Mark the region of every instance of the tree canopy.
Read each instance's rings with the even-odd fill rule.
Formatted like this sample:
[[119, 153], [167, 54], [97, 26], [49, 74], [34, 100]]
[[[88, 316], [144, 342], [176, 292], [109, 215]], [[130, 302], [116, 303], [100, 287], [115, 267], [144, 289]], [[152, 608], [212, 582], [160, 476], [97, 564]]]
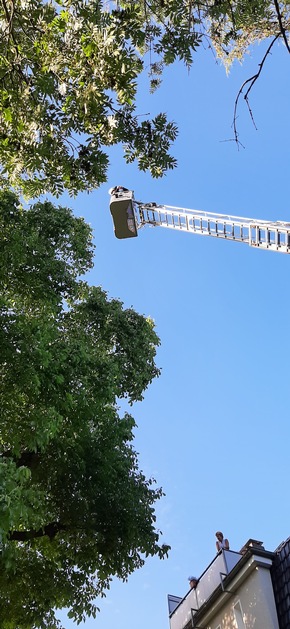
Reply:
[[66, 189], [72, 194], [97, 187], [106, 180], [108, 157], [104, 148], [119, 143], [124, 144], [126, 162], [137, 160], [141, 170], [149, 169], [153, 176], [161, 176], [166, 169], [174, 167], [175, 161], [168, 153], [169, 146], [176, 136], [176, 127], [162, 113], [151, 120], [136, 115], [135, 100], [138, 76], [143, 68], [142, 56], [151, 38], [158, 38], [160, 47], [164, 44], [165, 48], [159, 52], [161, 58], [174, 48], [171, 42], [166, 42], [152, 29], [146, 34], [143, 11], [136, 3], [125, 3], [124, 9], [117, 3], [104, 3], [94, 0], [41, 1], [37, 0], [1, 0], [0, 20], [2, 31], [0, 47], [0, 161], [2, 165], [2, 178], [32, 198], [48, 190], [57, 195]]
[[129, 412], [120, 414], [118, 405], [123, 397], [130, 403], [141, 399], [145, 388], [159, 373], [154, 361], [158, 340], [152, 322], [130, 309], [124, 309], [119, 300], [110, 300], [99, 287], [90, 287], [78, 277], [91, 267], [93, 250], [90, 227], [81, 218], [75, 218], [67, 208], [55, 207], [49, 202], [37, 203], [24, 211], [16, 196], [9, 191], [0, 194], [0, 286], [1, 346], [0, 365], [1, 377], [0, 400], [0, 480], [1, 484], [0, 515], [1, 550], [0, 559], [0, 624], [2, 629], [60, 628], [53, 609], [68, 607], [70, 616], [77, 621], [96, 612], [94, 598], [103, 595], [113, 575], [125, 580], [131, 572], [142, 565], [147, 555], [165, 557], [168, 547], [159, 543], [160, 533], [155, 526], [155, 502], [162, 496], [162, 490], [155, 487], [153, 479], [147, 479], [139, 468], [138, 458], [132, 444], [135, 421]]
[[158, 86], [165, 66], [181, 58], [189, 67], [193, 59], [193, 53], [202, 41], [214, 49], [228, 66], [235, 57], [241, 59], [248, 45], [267, 37], [283, 38], [286, 44], [289, 21], [289, 1], [251, 0], [166, 0], [119, 0], [108, 2], [91, 0], [0, 0], [0, 179], [32, 198], [49, 191], [58, 196], [66, 189], [71, 194], [98, 187], [106, 178], [108, 163], [108, 147], [121, 143], [124, 147], [124, 156], [127, 162], [137, 160], [140, 170], [149, 170], [154, 177], [162, 176], [167, 169], [175, 167], [176, 161], [168, 151], [177, 134], [177, 126], [162, 113], [151, 119], [138, 106], [137, 89], [138, 77], [148, 66], [152, 90]]

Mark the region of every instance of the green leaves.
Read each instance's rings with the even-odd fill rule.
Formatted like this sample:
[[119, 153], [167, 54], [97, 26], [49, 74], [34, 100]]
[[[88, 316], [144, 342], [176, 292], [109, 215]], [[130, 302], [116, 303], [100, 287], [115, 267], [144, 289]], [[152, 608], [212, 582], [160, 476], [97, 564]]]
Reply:
[[80, 284], [75, 281], [78, 275], [86, 272], [92, 265], [93, 248], [91, 230], [82, 218], [75, 218], [69, 209], [55, 206], [48, 202], [34, 204], [29, 211], [23, 211], [15, 195], [8, 191], [1, 193], [0, 224], [0, 238], [1, 256], [0, 279], [3, 283], [3, 288], [10, 296], [15, 295], [26, 303], [28, 299], [32, 307], [33, 301], [40, 304], [42, 299], [58, 304], [63, 298], [67, 299], [78, 294]]
[[136, 159], [138, 160], [140, 170], [144, 171], [149, 169], [153, 177], [161, 177], [167, 170], [176, 167], [176, 160], [168, 154], [168, 149], [171, 141], [174, 141], [177, 136], [177, 127], [172, 123], [168, 123], [165, 114], [159, 114], [151, 122], [145, 121], [138, 125], [135, 121], [135, 128], [132, 134], [127, 131], [125, 149], [125, 158], [128, 164]]
[[[210, 0], [193, 2], [189, 0], [153, 0], [149, 3], [124, 0], [109, 3], [73, 0], [69, 2], [41, 0], [15, 0], [12, 7], [7, 1], [0, 6], [0, 19], [3, 26], [0, 44], [0, 184], [8, 184], [28, 197], [35, 197], [48, 191], [57, 196], [66, 190], [73, 196], [80, 192], [93, 190], [106, 180], [109, 161], [106, 147], [123, 144], [126, 162], [137, 161], [139, 168], [148, 171], [155, 177], [163, 176], [167, 169], [176, 167], [176, 161], [168, 152], [174, 139], [170, 131], [172, 124], [165, 119], [162, 137], [146, 138], [146, 125], [153, 129], [156, 121], [148, 119], [139, 126], [138, 93], [138, 79], [147, 67], [150, 80], [150, 93], [159, 86], [165, 66], [181, 59], [189, 69], [193, 61], [193, 54], [203, 40], [212, 47], [228, 68], [234, 59], [241, 60], [250, 44], [271, 36], [287, 38], [289, 19], [289, 1], [279, 2], [279, 8], [268, 0]], [[84, 144], [87, 148], [86, 156], [82, 152]]]
[[[228, 70], [234, 59], [242, 60], [245, 53], [251, 44], [259, 42], [263, 39], [277, 35], [280, 31], [278, 16], [272, 2], [263, 0], [235, 0], [235, 2], [229, 2], [229, 0], [221, 0], [219, 3], [206, 3], [202, 12], [201, 17], [206, 26], [206, 32], [210, 38], [217, 55], [221, 57]], [[286, 26], [289, 22], [289, 10], [288, 3], [283, 1], [278, 3]]]
[[[180, 10], [175, 16], [176, 2], [164, 20], [164, 10], [144, 10], [138, 3], [126, 2], [108, 5], [91, 1], [84, 4], [74, 0], [63, 6], [62, 2], [15, 1], [11, 15], [7, 4], [0, 7], [0, 18], [4, 24], [0, 52], [0, 177], [28, 197], [34, 197], [48, 191], [58, 196], [66, 189], [72, 196], [83, 190], [89, 191], [99, 186], [107, 177], [108, 157], [104, 148], [118, 143], [126, 144], [128, 135], [133, 138], [137, 124], [136, 103], [137, 81], [144, 68], [144, 57], [149, 51], [154, 52], [154, 62], [150, 59], [150, 66], [162, 68], [179, 57], [191, 64], [191, 49], [198, 43], [195, 34], [188, 32], [188, 21]], [[145, 157], [143, 141], [135, 141], [130, 160], [137, 159], [142, 170], [150, 170], [154, 176], [162, 176], [167, 169], [175, 166], [175, 160], [169, 156], [168, 149], [172, 141], [169, 134], [161, 147], [160, 157], [157, 149]], [[112, 118], [120, 122], [112, 130]], [[84, 143], [88, 152], [83, 153]], [[141, 125], [139, 135], [144, 133]], [[154, 120], [147, 123], [154, 126]], [[126, 119], [126, 129], [122, 123]]]
[[[0, 556], [0, 627], [6, 629], [56, 628], [60, 626], [55, 618], [54, 609], [68, 607], [70, 616], [78, 623], [87, 615], [95, 616], [97, 609], [93, 600], [104, 595], [113, 575], [125, 580], [150, 555], [166, 556], [168, 547], [159, 544], [160, 533], [155, 526], [154, 504], [163, 494], [140, 470], [133, 444], [135, 420], [127, 413], [120, 417], [118, 403], [124, 397], [131, 403], [142, 398], [144, 390], [159, 373], [154, 361], [159, 340], [155, 333], [153, 323], [131, 309], [126, 310], [118, 300], [108, 300], [106, 293], [98, 287], [90, 287], [78, 277], [89, 268], [92, 262], [91, 230], [82, 219], [75, 218], [67, 208], [55, 207], [49, 202], [37, 203], [25, 211], [11, 192], [1, 192], [0, 197], [0, 342], [1, 346], [0, 365], [0, 529], [2, 549]], [[163, 120], [156, 120], [156, 130], [163, 129]]]

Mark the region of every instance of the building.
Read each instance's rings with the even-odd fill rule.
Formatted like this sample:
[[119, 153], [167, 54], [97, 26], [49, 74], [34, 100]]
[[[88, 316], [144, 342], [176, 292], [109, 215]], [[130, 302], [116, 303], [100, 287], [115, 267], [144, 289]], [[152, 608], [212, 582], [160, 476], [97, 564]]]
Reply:
[[200, 577], [196, 588], [192, 589], [183, 598], [168, 596], [170, 625], [170, 629], [290, 629], [290, 537], [273, 552], [265, 550], [261, 541], [250, 539], [240, 551], [222, 550], [216, 556]]
[[281, 543], [275, 552], [271, 573], [278, 617], [279, 625], [279, 629], [290, 629], [290, 536], [286, 541]]

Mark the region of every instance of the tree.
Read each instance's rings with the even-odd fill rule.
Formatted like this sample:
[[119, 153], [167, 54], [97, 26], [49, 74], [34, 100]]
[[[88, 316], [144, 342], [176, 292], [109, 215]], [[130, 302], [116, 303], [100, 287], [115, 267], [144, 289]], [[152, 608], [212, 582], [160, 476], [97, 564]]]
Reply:
[[2, 183], [6, 182], [33, 198], [48, 190], [57, 196], [66, 188], [72, 195], [81, 190], [91, 190], [106, 180], [108, 157], [104, 148], [119, 143], [125, 145], [125, 160], [130, 162], [136, 159], [141, 170], [149, 169], [153, 177], [161, 176], [168, 168], [173, 168], [176, 162], [167, 152], [177, 133], [176, 125], [167, 121], [165, 114], [160, 114], [150, 121], [142, 110], [137, 116], [135, 100], [138, 78], [144, 67], [143, 55], [153, 45], [160, 63], [169, 63], [179, 56], [189, 60], [191, 47], [197, 44], [197, 35], [188, 33], [188, 17], [183, 18], [179, 10], [176, 24], [174, 14], [170, 20], [170, 29], [158, 27], [158, 18], [151, 24], [147, 23], [142, 4], [134, 2], [118, 2], [104, 3], [98, 0], [24, 0], [0, 0], [1, 41], [0, 50], [0, 160], [2, 166]]
[[254, 43], [269, 37], [274, 41], [282, 38], [288, 50], [289, 0], [141, 0], [117, 0], [110, 2], [99, 0], [0, 0], [1, 39], [0, 44], [0, 183], [8, 183], [31, 198], [48, 191], [58, 196], [66, 189], [71, 194], [96, 188], [106, 180], [108, 163], [107, 147], [120, 143], [124, 146], [124, 156], [127, 163], [137, 160], [140, 170], [149, 170], [153, 177], [160, 177], [177, 163], [168, 151], [177, 134], [177, 127], [162, 112], [150, 120], [142, 108], [138, 110], [137, 88], [138, 78], [145, 68], [149, 68], [151, 90], [159, 86], [164, 67], [181, 58], [189, 68], [193, 60], [193, 53], [201, 42], [214, 49], [228, 68], [234, 59], [242, 59], [247, 48]]
[[162, 490], [154, 487], [154, 479], [147, 479], [139, 468], [137, 455], [132, 444], [135, 422], [130, 414], [119, 415], [118, 400], [126, 397], [130, 404], [142, 399], [143, 391], [159, 372], [154, 362], [158, 341], [152, 322], [130, 309], [124, 309], [118, 300], [109, 300], [101, 288], [89, 286], [78, 277], [91, 267], [93, 249], [90, 229], [83, 219], [75, 218], [67, 208], [55, 207], [49, 202], [37, 203], [24, 211], [12, 192], [2, 192], [0, 196], [1, 295], [0, 416], [0, 479], [1, 487], [0, 510], [1, 547], [0, 562], [0, 624], [3, 629], [55, 628], [60, 626], [54, 615], [54, 609], [68, 606], [70, 616], [79, 622], [85, 614], [96, 615], [94, 598], [104, 595], [113, 575], [123, 579], [143, 564], [147, 555], [165, 557], [169, 548], [159, 543], [160, 533], [155, 527], [155, 502], [162, 496]]

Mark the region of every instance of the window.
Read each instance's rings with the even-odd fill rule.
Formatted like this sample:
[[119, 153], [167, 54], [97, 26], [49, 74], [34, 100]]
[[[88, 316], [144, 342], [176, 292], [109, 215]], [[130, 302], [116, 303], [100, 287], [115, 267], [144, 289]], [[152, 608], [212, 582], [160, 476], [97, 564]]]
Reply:
[[233, 611], [237, 629], [245, 629], [245, 626], [243, 618], [243, 614], [240, 602], [239, 600], [234, 606]]

